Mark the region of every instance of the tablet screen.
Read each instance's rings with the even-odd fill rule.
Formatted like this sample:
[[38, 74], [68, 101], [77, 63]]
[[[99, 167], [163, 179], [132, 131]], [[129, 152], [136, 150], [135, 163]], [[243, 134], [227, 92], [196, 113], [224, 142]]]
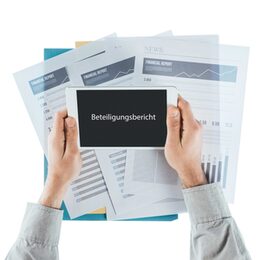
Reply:
[[77, 90], [78, 119], [79, 123], [80, 147], [163, 147], [165, 144], [167, 130], [166, 129], [167, 90], [134, 90], [111, 90]]

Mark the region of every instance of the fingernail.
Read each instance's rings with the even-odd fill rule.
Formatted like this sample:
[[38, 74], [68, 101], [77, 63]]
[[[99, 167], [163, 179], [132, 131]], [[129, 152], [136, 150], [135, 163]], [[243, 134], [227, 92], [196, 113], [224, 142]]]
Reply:
[[180, 94], [178, 97], [178, 104], [186, 101]]
[[68, 127], [70, 128], [75, 127], [75, 120], [73, 118], [69, 117], [65, 119], [65, 120], [67, 127]]

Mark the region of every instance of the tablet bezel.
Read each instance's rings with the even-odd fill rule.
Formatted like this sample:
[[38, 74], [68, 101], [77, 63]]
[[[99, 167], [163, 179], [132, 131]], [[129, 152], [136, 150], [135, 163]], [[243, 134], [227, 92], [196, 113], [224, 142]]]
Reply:
[[153, 90], [166, 90], [167, 96], [167, 106], [169, 105], [173, 105], [177, 106], [178, 93], [176, 88], [175, 86], [171, 86], [141, 87], [110, 87], [111, 86], [103, 87], [80, 87], [68, 86], [65, 91], [66, 95], [66, 104], [68, 112], [68, 116], [74, 117], [76, 120], [78, 132], [78, 144], [81, 149], [146, 149], [150, 150], [152, 149], [159, 150], [164, 149], [164, 145], [163, 147], [143, 146], [126, 146], [128, 147], [122, 146], [117, 147], [113, 146], [106, 147], [96, 146], [87, 146], [81, 147], [80, 144], [79, 122], [78, 117], [77, 94], [77, 90], [81, 90], [85, 91], [92, 90], [108, 90], [106, 91], [113, 90], [148, 90], [146, 91]]

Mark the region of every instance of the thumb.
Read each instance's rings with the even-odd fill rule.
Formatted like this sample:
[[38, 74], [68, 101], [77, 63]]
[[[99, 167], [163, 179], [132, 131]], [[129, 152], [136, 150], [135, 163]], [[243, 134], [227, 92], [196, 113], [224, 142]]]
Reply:
[[170, 142], [172, 144], [176, 145], [180, 144], [180, 123], [181, 125], [180, 118], [180, 112], [178, 108], [172, 105], [170, 105], [167, 110], [167, 138], [166, 142]]
[[71, 117], [67, 117], [65, 120], [65, 132], [66, 144], [65, 153], [72, 153], [78, 150], [77, 137], [78, 139], [78, 132], [76, 124], [76, 120], [75, 119]]

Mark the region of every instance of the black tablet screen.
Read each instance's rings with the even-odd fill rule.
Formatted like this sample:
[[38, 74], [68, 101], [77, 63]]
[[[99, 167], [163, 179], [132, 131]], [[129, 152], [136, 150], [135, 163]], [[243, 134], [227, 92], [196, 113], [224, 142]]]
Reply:
[[167, 90], [111, 90], [107, 90], [77, 90], [80, 143], [81, 147], [164, 147], [167, 131], [166, 126]]

